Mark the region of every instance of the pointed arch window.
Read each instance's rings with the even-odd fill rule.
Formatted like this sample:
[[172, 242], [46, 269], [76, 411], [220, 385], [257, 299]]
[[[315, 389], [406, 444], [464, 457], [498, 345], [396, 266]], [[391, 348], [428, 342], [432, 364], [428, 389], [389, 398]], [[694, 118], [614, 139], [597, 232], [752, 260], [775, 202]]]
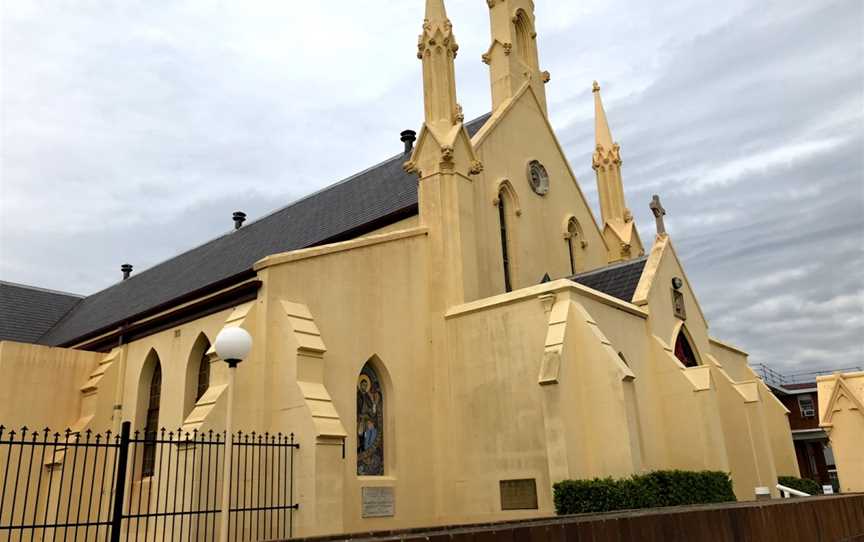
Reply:
[[210, 386], [211, 356], [207, 354], [211, 349], [211, 344], [206, 335], [202, 332], [197, 337], [189, 353], [187, 360], [184, 383], [183, 414], [184, 418], [188, 418]]
[[567, 230], [565, 234], [565, 239], [567, 243], [570, 264], [571, 270], [571, 274], [575, 274], [580, 272], [584, 269], [583, 250], [586, 244], [580, 225], [575, 217], [570, 217], [567, 223]]
[[384, 391], [378, 373], [371, 363], [367, 362], [362, 369], [357, 380], [357, 412], [357, 474], [364, 476], [379, 476], [384, 475], [384, 467], [385, 419], [384, 415], [385, 403]]
[[679, 361], [686, 367], [694, 367], [699, 365], [699, 363], [695, 351], [690, 342], [683, 327], [682, 327], [676, 340], [674, 352]]
[[197, 385], [195, 401], [197, 403], [206, 392], [209, 387], [210, 381], [210, 361], [206, 349], [200, 359], [197, 378]]
[[508, 199], [506, 192], [501, 190], [498, 196], [498, 204], [497, 202], [501, 245], [505, 292], [512, 292], [511, 263], [511, 258], [510, 235], [508, 231], [508, 215], [509, 209], [507, 209]]
[[162, 380], [161, 369], [161, 365], [157, 359], [150, 382], [144, 433], [145, 442], [142, 453], [142, 477], [148, 477], [154, 475], [155, 463], [156, 445], [155, 441], [157, 437], [161, 399], [161, 384]]

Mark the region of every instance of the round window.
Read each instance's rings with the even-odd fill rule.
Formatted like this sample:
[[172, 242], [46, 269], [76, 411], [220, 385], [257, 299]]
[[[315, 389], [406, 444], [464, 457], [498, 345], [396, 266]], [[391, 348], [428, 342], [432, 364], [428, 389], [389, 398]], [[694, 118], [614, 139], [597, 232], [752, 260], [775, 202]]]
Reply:
[[532, 189], [537, 194], [542, 196], [549, 192], [549, 177], [546, 169], [538, 160], [532, 160], [528, 165], [528, 179]]

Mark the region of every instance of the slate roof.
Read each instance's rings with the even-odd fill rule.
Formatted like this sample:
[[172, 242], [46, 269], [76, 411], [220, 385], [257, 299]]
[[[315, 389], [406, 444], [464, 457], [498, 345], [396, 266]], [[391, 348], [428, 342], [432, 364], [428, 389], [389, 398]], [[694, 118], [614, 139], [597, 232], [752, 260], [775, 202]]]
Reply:
[[571, 276], [570, 280], [624, 301], [631, 302], [647, 260], [647, 256], [637, 259], [622, 263], [618, 263], [583, 273]]
[[82, 300], [82, 296], [7, 282], [0, 281], [0, 340], [8, 340], [21, 342], [34, 343], [76, 305]]
[[[262, 218], [157, 265], [84, 299], [39, 341], [44, 344], [64, 345], [101, 330], [107, 330], [138, 314], [169, 303], [180, 297], [219, 283], [229, 283], [250, 271], [255, 262], [269, 255], [347, 239], [417, 213], [417, 177], [403, 172], [402, 165], [406, 157], [401, 153], [381, 163], [278, 210]], [[473, 136], [489, 118], [489, 113], [465, 124], [469, 134]]]

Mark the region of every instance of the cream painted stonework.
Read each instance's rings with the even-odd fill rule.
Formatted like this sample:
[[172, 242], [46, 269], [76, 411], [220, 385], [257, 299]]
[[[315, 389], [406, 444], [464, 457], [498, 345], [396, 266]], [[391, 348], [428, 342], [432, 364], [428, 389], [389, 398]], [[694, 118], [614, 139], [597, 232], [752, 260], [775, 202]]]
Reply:
[[[484, 60], [489, 64], [493, 111], [473, 138], [464, 127], [452, 68], [459, 48], [442, 0], [429, 0], [417, 51], [423, 66], [425, 122], [405, 169], [418, 175], [419, 214], [355, 239], [264, 257], [253, 268], [260, 287], [255, 299], [119, 345], [108, 353], [0, 342], [0, 423], [48, 425], [102, 431], [129, 419], [138, 430], [145, 425], [148, 375], [158, 358], [163, 382], [160, 426], [219, 431], [225, 426], [227, 369], [209, 346], [225, 326], [241, 326], [253, 336], [253, 350], [237, 371], [234, 424], [245, 431], [294, 432], [297, 437], [295, 536], [522, 518], [553, 514], [552, 485], [563, 479], [629, 475], [656, 469], [710, 469], [730, 472], [738, 499], [753, 499], [755, 486], [775, 487], [777, 475], [798, 475], [786, 411], [751, 369], [744, 351], [714, 339], [670, 237], [662, 233], [643, 249], [631, 212], [625, 206], [618, 145], [612, 142], [597, 88], [598, 138], [594, 164], [601, 189], [602, 224], [596, 220], [549, 121], [544, 87], [550, 77], [540, 69], [532, 0], [489, 0], [492, 42]], [[367, 362], [376, 370], [385, 402], [383, 476], [357, 475], [357, 390], [359, 373]], [[854, 436], [844, 428], [858, 422], [851, 406], [861, 399], [862, 376], [848, 375], [849, 392], [836, 402], [832, 434], [845, 488], [855, 477]], [[577, 263], [582, 272], [635, 261], [648, 252], [633, 298], [620, 299], [568, 279]], [[538, 508], [502, 511], [500, 482], [525, 479], [536, 482]], [[391, 488], [395, 506], [385, 503], [385, 517], [363, 517], [363, 488]], [[210, 386], [199, 400], [190, 396], [191, 366], [203, 358], [211, 367]], [[548, 193], [531, 190], [528, 163], [539, 161], [548, 173]], [[672, 297], [673, 279], [680, 279], [686, 320], [676, 317]], [[695, 358], [688, 367], [675, 352], [684, 339]], [[835, 382], [820, 379], [820, 391]], [[506, 275], [503, 263], [505, 247], [509, 258]]]

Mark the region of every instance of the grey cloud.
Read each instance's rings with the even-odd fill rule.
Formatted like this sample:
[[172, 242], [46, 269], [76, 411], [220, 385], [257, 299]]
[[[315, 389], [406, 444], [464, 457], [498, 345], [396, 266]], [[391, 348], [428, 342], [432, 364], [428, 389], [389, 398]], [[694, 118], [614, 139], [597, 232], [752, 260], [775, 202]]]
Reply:
[[[139, 271], [229, 229], [231, 210], [242, 209], [254, 218], [399, 151], [398, 131], [419, 126], [422, 94], [418, 63], [412, 58], [423, 5], [400, 1], [386, 2], [387, 32], [380, 31], [381, 14], [354, 2], [305, 4], [301, 14], [292, 2], [226, 3], [159, 2], [133, 7], [103, 2], [48, 7], [21, 3], [3, 17], [2, 178], [0, 185], [0, 277], [88, 294], [118, 279], [120, 264], [129, 259]], [[753, 360], [789, 370], [864, 365], [864, 275], [864, 48], [859, 32], [864, 24], [864, 5], [854, 0], [765, 2], [688, 0], [661, 5], [623, 0], [581, 3], [536, 0], [542, 64], [552, 72], [550, 115], [586, 195], [596, 208], [596, 187], [589, 160], [593, 145], [591, 79], [600, 79], [614, 135], [623, 144], [625, 189], [644, 241], [652, 239], [653, 220], [646, 206], [653, 192], [663, 194], [669, 229], [716, 336], [750, 350]], [[447, 0], [461, 48], [456, 67], [460, 99], [469, 116], [489, 109], [488, 73], [478, 58], [488, 45], [488, 18], [483, 1]], [[300, 28], [283, 22], [299, 17], [308, 22]]]

